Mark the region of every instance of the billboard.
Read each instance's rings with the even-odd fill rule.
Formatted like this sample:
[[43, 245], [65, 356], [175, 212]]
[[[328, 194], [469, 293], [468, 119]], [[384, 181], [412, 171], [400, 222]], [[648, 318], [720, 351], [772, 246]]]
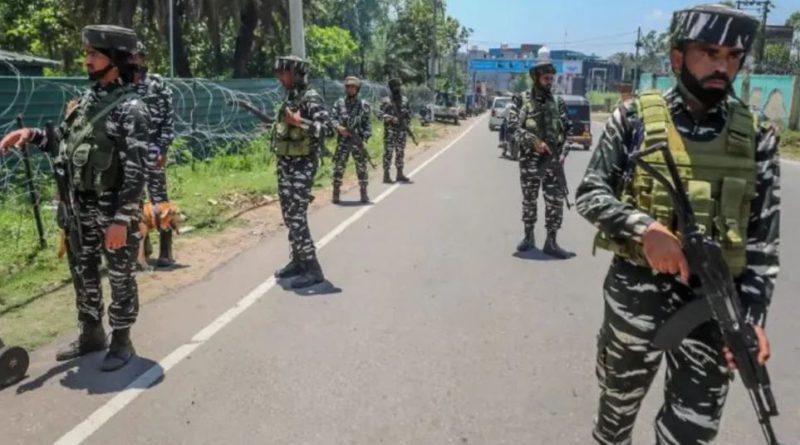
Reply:
[[[470, 59], [469, 71], [504, 72], [509, 73], [527, 73], [536, 63], [538, 59]], [[562, 72], [565, 61], [554, 60], [553, 64], [558, 72]]]

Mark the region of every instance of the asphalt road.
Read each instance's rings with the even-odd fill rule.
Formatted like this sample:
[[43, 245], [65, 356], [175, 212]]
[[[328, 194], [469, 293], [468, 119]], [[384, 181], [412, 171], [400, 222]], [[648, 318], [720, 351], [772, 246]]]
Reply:
[[[467, 133], [435, 158], [438, 148], [414, 160], [409, 171], [429, 162], [413, 176], [414, 184], [388, 188], [374, 180], [370, 195], [379, 201], [371, 206], [328, 206], [312, 214], [312, 231], [322, 246], [319, 256], [329, 282], [310, 295], [286, 291], [269, 277], [285, 260], [288, 250], [284, 232], [230, 261], [199, 283], [143, 307], [134, 335], [140, 358], [118, 374], [100, 374], [96, 370], [101, 354], [59, 365], [51, 361], [56, 344], [35, 352], [29, 379], [0, 393], [0, 444], [77, 443], [215, 444], [220, 443], [312, 444], [588, 444], [598, 393], [594, 376], [595, 337], [602, 315], [601, 285], [610, 258], [606, 253], [591, 254], [592, 227], [573, 211], [567, 213], [560, 241], [579, 256], [567, 261], [554, 261], [537, 252], [522, 258], [513, 255], [521, 234], [518, 168], [515, 163], [498, 158], [495, 133], [488, 132], [486, 116], [462, 124]], [[800, 344], [796, 330], [800, 304], [791, 291], [799, 288], [800, 241], [792, 223], [799, 220], [800, 164], [783, 163], [783, 268], [768, 326], [774, 349], [771, 372], [781, 414], [774, 425], [785, 442], [800, 439]], [[744, 445], [764, 443], [749, 402], [737, 379], [733, 387], [717, 443]], [[662, 398], [662, 380], [657, 378], [639, 418], [635, 443], [653, 443], [652, 420]], [[574, 191], [590, 153], [573, 152], [568, 163], [568, 175]], [[537, 228], [538, 245], [545, 239], [541, 222]]]

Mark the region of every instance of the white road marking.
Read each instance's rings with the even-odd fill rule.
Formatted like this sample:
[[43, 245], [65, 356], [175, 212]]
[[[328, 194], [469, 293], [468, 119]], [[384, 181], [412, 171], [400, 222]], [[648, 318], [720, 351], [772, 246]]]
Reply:
[[[190, 341], [180, 346], [146, 371], [111, 399], [91, 414], [83, 421], [56, 441], [55, 445], [76, 445], [81, 443], [102, 427], [105, 423], [122, 410], [148, 388], [162, 377], [172, 368], [183, 360], [270, 291], [276, 285], [276, 278], [270, 277], [250, 292], [233, 306], [192, 337]], [[368, 212], [374, 206], [368, 206], [360, 209], [318, 241], [318, 249], [322, 248]], [[410, 173], [408, 177], [413, 177], [458, 142], [478, 124], [486, 118], [480, 118], [461, 134]], [[403, 185], [394, 184], [372, 201], [377, 204]]]

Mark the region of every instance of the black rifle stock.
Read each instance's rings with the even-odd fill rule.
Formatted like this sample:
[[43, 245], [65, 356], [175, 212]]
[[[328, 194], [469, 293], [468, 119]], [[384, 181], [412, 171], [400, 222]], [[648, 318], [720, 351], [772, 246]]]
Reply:
[[[660, 349], [673, 349], [700, 324], [713, 319], [719, 327], [723, 340], [734, 356], [737, 370], [753, 404], [759, 424], [769, 445], [779, 445], [770, 420], [778, 412], [766, 366], [760, 365], [757, 360], [758, 352], [757, 338], [753, 326], [746, 322], [733, 277], [724, 258], [720, 245], [703, 234], [697, 223], [687, 194], [681, 181], [677, 167], [666, 143], [660, 143], [631, 155], [639, 167], [645, 170], [664, 186], [673, 201], [678, 230], [682, 237], [683, 250], [692, 274], [690, 285], [698, 298], [682, 308], [666, 322], [657, 334], [654, 342]], [[672, 182], [658, 170], [646, 162], [642, 157], [658, 151], [662, 152]]]

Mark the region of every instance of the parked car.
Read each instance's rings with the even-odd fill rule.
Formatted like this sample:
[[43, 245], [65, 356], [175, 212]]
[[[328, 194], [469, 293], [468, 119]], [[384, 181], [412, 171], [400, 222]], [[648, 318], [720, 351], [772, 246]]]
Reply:
[[458, 124], [462, 114], [459, 105], [457, 97], [455, 94], [448, 92], [437, 92], [433, 111], [435, 120], [447, 120], [453, 122], [454, 124]]
[[499, 96], [494, 98], [491, 107], [491, 115], [489, 121], [489, 127], [490, 131], [495, 131], [499, 129], [508, 110], [507, 105], [510, 105], [512, 100], [510, 96]]
[[578, 145], [587, 150], [591, 149], [593, 138], [591, 131], [591, 108], [590, 103], [584, 96], [565, 95], [561, 95], [567, 107], [567, 114], [572, 123], [572, 128], [567, 138], [570, 145]]

